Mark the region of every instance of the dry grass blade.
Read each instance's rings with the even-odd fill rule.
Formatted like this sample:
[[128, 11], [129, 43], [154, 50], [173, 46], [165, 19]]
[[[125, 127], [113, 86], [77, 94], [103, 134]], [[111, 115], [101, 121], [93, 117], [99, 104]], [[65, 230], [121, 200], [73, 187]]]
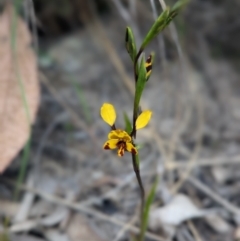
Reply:
[[30, 124], [34, 121], [39, 103], [39, 87], [37, 75], [37, 64], [35, 55], [30, 46], [31, 40], [30, 34], [25, 23], [19, 18], [17, 18], [12, 6], [8, 5], [4, 11], [0, 18], [0, 37], [1, 41], [0, 50], [0, 57], [1, 65], [0, 69], [1, 73], [0, 90], [0, 151], [1, 155], [0, 168], [0, 173], [3, 172], [6, 167], [22, 148], [28, 139], [30, 134]]

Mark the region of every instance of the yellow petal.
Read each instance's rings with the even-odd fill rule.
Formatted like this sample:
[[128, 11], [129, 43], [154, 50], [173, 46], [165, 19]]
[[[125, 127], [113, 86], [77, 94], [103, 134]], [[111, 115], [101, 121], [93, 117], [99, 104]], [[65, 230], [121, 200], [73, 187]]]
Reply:
[[113, 149], [117, 148], [117, 144], [119, 140], [117, 139], [112, 139], [107, 141], [106, 141], [103, 146], [103, 149], [108, 150], [109, 149]]
[[113, 105], [108, 103], [104, 103], [101, 108], [100, 113], [102, 118], [105, 122], [111, 126], [115, 123], [116, 117], [116, 113]]
[[136, 121], [136, 129], [140, 129], [145, 127], [147, 125], [151, 118], [152, 112], [149, 110], [145, 110], [147, 111], [143, 111], [139, 116]]
[[116, 129], [118, 130], [114, 130], [109, 133], [108, 138], [111, 139], [115, 139], [122, 140], [126, 142], [130, 142], [131, 140], [131, 138], [127, 132], [120, 129]]
[[127, 151], [132, 153], [136, 155], [138, 152], [136, 148], [134, 147], [132, 143], [126, 143], [126, 149]]

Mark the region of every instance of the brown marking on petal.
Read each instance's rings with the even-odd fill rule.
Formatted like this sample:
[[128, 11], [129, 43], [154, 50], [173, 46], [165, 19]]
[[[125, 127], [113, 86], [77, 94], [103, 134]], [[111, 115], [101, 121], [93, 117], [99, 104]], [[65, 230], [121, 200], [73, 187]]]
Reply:
[[124, 150], [123, 146], [120, 146], [118, 150], [118, 156], [121, 157], [124, 155]]
[[122, 157], [124, 155], [124, 151], [126, 148], [126, 143], [122, 141], [120, 141], [117, 146], [118, 146], [118, 156]]
[[150, 55], [147, 59], [145, 63], [146, 73], [146, 74], [147, 79], [150, 75], [152, 70], [152, 55]]
[[148, 56], [148, 57], [146, 61], [146, 63], [151, 64], [152, 59], [152, 55]]
[[135, 156], [137, 153], [137, 152], [135, 148], [132, 148], [131, 150], [131, 154], [132, 152]]
[[146, 70], [148, 74], [152, 69], [152, 65], [150, 65], [146, 67]]
[[110, 143], [106, 143], [106, 144], [103, 148], [106, 150], [110, 149], [109, 144]]

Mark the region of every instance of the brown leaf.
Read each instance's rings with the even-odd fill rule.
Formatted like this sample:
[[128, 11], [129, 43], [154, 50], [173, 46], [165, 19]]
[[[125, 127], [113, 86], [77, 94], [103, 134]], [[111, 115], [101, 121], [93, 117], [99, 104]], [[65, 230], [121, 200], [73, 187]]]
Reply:
[[75, 214], [69, 224], [67, 232], [71, 240], [74, 241], [84, 240], [89, 241], [102, 241], [104, 240], [100, 238], [88, 224], [87, 220], [81, 215], [79, 214]]
[[[28, 119], [27, 108], [29, 112], [30, 125], [34, 121], [39, 103], [39, 86], [37, 76], [37, 64], [36, 57], [30, 45], [31, 43], [31, 37], [28, 29], [25, 23], [21, 19], [16, 16], [15, 27], [14, 26], [14, 8], [9, 4], [5, 9], [3, 13], [0, 17], [0, 71], [1, 75], [0, 86], [0, 173], [4, 171], [5, 169], [22, 148], [28, 139], [30, 132], [30, 127]], [[25, 98], [28, 109], [24, 103], [24, 97]]]

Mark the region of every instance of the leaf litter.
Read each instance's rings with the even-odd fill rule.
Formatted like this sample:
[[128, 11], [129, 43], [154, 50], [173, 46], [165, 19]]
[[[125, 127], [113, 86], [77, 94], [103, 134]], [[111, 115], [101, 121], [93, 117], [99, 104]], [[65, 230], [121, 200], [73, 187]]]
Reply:
[[[31, 36], [27, 27], [21, 18], [17, 17], [15, 15], [13, 6], [9, 3], [0, 17], [0, 63], [1, 61], [0, 70], [1, 74], [0, 89], [0, 173], [2, 173], [23, 147], [29, 138], [31, 126], [35, 119], [40, 100], [37, 64], [36, 56], [31, 46]], [[14, 23], [15, 16], [17, 20]]]

